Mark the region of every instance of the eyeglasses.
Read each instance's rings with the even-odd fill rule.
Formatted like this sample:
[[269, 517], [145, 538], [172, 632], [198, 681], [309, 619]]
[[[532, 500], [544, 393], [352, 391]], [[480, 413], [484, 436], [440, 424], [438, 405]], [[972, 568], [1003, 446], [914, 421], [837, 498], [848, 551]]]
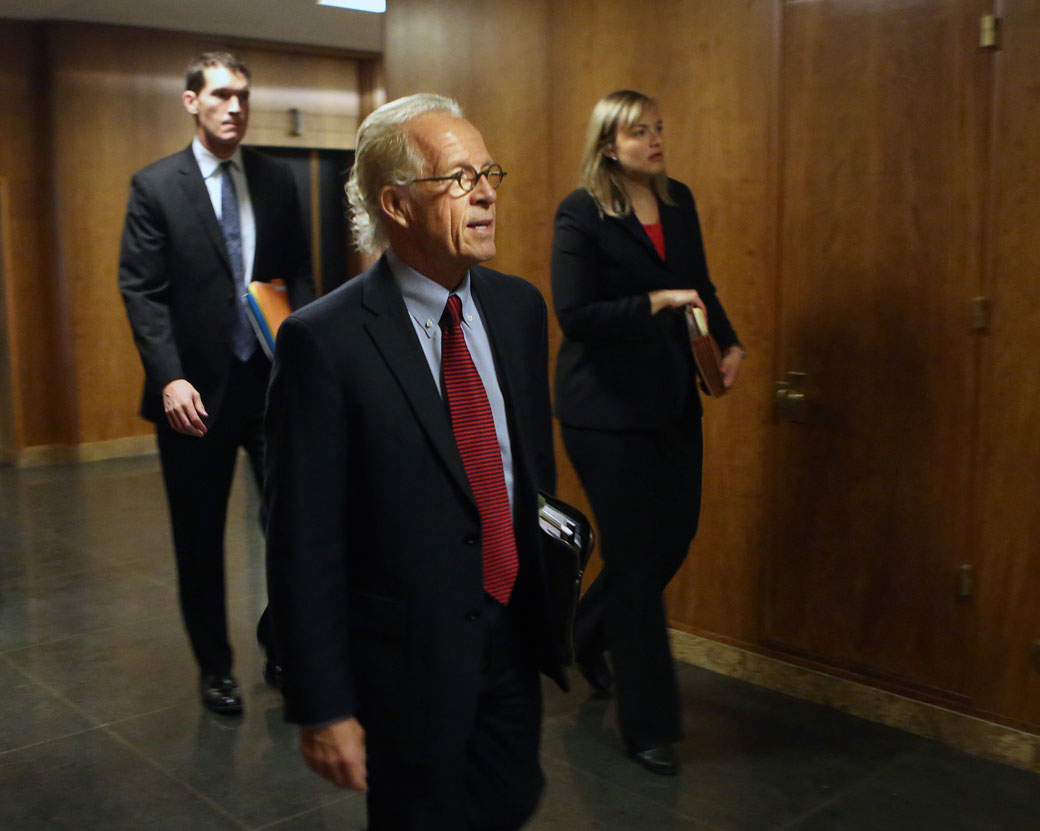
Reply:
[[408, 185], [421, 182], [454, 181], [458, 186], [463, 194], [471, 192], [477, 185], [481, 177], [485, 177], [492, 188], [497, 190], [506, 174], [500, 165], [492, 164], [480, 171], [477, 171], [471, 167], [465, 167], [450, 175], [434, 177], [418, 178], [406, 181], [402, 184]]

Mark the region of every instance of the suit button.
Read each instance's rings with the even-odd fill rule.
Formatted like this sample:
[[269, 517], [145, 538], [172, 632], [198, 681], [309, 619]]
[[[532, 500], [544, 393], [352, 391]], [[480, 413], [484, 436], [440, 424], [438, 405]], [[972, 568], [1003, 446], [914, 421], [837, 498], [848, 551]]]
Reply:
[[465, 614], [465, 620], [468, 622], [474, 622], [480, 617], [481, 613], [479, 609], [472, 609]]
[[479, 535], [475, 534], [467, 534], [463, 539], [464, 544], [469, 545], [476, 545], [479, 539]]

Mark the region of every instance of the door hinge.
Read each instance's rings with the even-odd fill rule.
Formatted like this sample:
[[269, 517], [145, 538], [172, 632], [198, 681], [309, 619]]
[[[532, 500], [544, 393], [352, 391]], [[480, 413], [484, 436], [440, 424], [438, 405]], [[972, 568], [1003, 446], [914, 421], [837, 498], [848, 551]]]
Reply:
[[970, 564], [963, 564], [958, 567], [957, 572], [957, 592], [958, 596], [963, 598], [970, 597], [974, 594], [975, 580], [974, 566]]
[[972, 329], [978, 332], [985, 332], [989, 330], [991, 304], [988, 298], [983, 296], [978, 296], [971, 299], [970, 310], [971, 325]]
[[983, 15], [980, 20], [979, 46], [983, 49], [995, 50], [999, 50], [1001, 46], [1001, 18], [995, 15]]

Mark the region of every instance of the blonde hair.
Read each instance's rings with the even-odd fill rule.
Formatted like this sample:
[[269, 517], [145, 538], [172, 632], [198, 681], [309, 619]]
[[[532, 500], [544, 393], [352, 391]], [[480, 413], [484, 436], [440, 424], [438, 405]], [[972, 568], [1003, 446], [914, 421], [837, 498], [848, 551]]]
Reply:
[[[606, 95], [594, 106], [587, 128], [582, 162], [580, 168], [579, 185], [591, 194], [601, 213], [618, 218], [628, 215], [632, 210], [631, 201], [624, 186], [621, 168], [618, 162], [606, 155], [606, 151], [615, 143], [619, 130], [629, 130], [637, 123], [647, 107], [657, 107], [657, 101], [642, 93], [631, 90], [619, 90]], [[669, 194], [667, 176], [663, 173], [652, 176], [651, 185], [657, 197], [666, 204], [676, 204]]]
[[354, 162], [346, 187], [354, 246], [363, 252], [377, 255], [390, 244], [383, 223], [383, 217], [379, 202], [380, 190], [386, 185], [401, 185], [422, 175], [423, 159], [413, 146], [405, 127], [408, 122], [422, 115], [433, 112], [445, 112], [458, 117], [463, 117], [461, 106], [453, 99], [429, 93], [420, 93], [396, 99], [381, 106], [366, 117], [358, 129]]

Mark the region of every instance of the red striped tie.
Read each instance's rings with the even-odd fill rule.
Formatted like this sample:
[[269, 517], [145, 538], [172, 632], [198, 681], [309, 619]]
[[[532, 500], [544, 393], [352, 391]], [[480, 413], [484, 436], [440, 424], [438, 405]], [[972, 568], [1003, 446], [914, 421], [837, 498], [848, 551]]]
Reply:
[[444, 393], [447, 397], [454, 435], [468, 481], [476, 501], [481, 519], [483, 582], [485, 591], [502, 604], [508, 603], [518, 570], [517, 551], [501, 457], [492, 412], [483, 384], [470, 355], [461, 327], [461, 299], [456, 295], [450, 295], [441, 319], [442, 343], [441, 367]]

